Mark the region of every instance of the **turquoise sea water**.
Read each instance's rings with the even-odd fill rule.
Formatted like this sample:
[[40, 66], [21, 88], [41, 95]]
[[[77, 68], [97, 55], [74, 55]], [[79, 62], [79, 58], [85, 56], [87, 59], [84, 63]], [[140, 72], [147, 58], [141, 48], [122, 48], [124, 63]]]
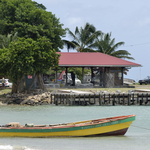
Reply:
[[11, 122], [19, 122], [22, 124], [28, 123], [41, 124], [49, 124], [70, 122], [74, 121], [78, 121], [108, 117], [123, 115], [136, 114], [136, 119], [131, 126], [125, 136], [117, 136], [101, 137], [63, 138], [0, 138], [0, 150], [149, 150], [150, 148], [150, 106], [33, 106], [35, 107], [29, 106], [0, 106], [0, 124], [5, 124]]

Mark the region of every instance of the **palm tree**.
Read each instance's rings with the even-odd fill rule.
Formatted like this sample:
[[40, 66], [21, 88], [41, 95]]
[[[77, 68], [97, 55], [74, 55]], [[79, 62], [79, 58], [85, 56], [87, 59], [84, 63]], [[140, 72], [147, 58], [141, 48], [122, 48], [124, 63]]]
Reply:
[[96, 42], [92, 45], [90, 46], [94, 48], [95, 48], [97, 52], [99, 52], [107, 54], [115, 57], [122, 58], [130, 59], [134, 59], [134, 58], [129, 56], [131, 55], [128, 51], [124, 50], [117, 50], [118, 48], [119, 47], [125, 44], [123, 43], [125, 42], [121, 42], [115, 43], [115, 38], [111, 39], [111, 33], [106, 33], [108, 34], [100, 34], [102, 35], [98, 37]]
[[92, 25], [88, 23], [87, 22], [83, 29], [82, 26], [80, 29], [77, 27], [76, 26], [75, 33], [72, 32], [68, 29], [67, 28], [68, 33], [73, 39], [72, 41], [64, 40], [62, 41], [64, 41], [64, 45], [66, 45], [69, 53], [69, 49], [76, 49], [78, 53], [79, 52], [91, 52], [95, 51], [91, 48], [90, 49], [91, 45], [95, 42], [96, 37], [97, 37], [103, 33], [100, 31], [96, 31], [96, 28]]

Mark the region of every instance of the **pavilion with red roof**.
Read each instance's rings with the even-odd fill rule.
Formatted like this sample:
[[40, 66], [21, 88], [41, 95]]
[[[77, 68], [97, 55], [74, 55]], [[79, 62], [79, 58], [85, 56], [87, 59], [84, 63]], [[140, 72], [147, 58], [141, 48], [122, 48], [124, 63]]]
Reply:
[[[108, 55], [103, 53], [97, 52], [58, 52], [59, 55], [60, 53], [59, 62], [59, 66], [61, 67], [65, 67], [66, 69], [66, 75], [68, 71], [68, 68], [73, 67], [81, 67], [83, 76], [84, 76], [84, 68], [88, 68], [91, 69], [91, 80], [96, 77], [99, 81], [99, 85], [103, 87], [119, 87], [123, 86], [123, 75], [126, 69], [133, 67], [138, 67], [142, 65], [135, 63], [122, 59]], [[84, 82], [83, 80], [82, 83]]]

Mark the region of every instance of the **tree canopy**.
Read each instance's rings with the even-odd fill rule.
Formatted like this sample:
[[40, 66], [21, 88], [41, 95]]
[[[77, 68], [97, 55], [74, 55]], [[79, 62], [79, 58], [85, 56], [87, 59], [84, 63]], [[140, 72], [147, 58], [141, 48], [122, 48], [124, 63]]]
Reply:
[[0, 49], [1, 58], [0, 59], [0, 68], [3, 68], [3, 70], [7, 75], [11, 77], [11, 79], [16, 87], [15, 90], [18, 87], [22, 77], [26, 75], [40, 74], [45, 72], [46, 71], [51, 67], [55, 67], [58, 66], [58, 59], [59, 55], [52, 49], [52, 44], [46, 40], [49, 40], [44, 37], [37, 40], [36, 41], [30, 38], [27, 39], [23, 38], [18, 39], [18, 41], [12, 42], [11, 43], [8, 48], [2, 49]]
[[46, 12], [46, 7], [31, 0], [0, 0], [0, 71], [8, 77], [13, 81], [13, 87], [15, 86], [14, 92], [17, 92], [21, 78], [26, 75], [33, 74], [40, 74], [45, 72], [51, 67], [58, 65], [58, 54], [56, 54], [56, 51], [63, 47], [63, 43], [61, 38], [65, 35], [65, 29], [62, 28], [63, 25], [59, 22], [59, 19], [55, 17], [55, 15], [50, 12]]
[[59, 19], [56, 18], [55, 15], [50, 12], [47, 12], [45, 6], [42, 5], [35, 2], [31, 0], [1, 0], [0, 3], [0, 34], [5, 35], [17, 33], [19, 37], [30, 38], [34, 39], [35, 40], [42, 37], [43, 36], [47, 37], [51, 42], [54, 49], [58, 51], [59, 49], [63, 47], [63, 44], [61, 38], [65, 33], [65, 29], [62, 29], [62, 24], [59, 23]]

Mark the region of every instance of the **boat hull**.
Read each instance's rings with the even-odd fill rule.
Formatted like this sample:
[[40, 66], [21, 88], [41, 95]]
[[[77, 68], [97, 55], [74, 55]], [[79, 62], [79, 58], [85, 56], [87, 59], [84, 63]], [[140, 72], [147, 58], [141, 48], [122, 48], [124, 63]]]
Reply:
[[91, 123], [91, 124], [83, 122], [73, 123], [71, 123], [63, 126], [47, 127], [23, 127], [17, 128], [13, 127], [9, 128], [1, 128], [0, 131], [0, 137], [75, 137], [97, 136], [116, 135], [124, 135], [133, 121], [135, 120], [135, 116], [131, 116], [124, 119], [114, 120], [115, 121], [102, 120], [101, 123]]

